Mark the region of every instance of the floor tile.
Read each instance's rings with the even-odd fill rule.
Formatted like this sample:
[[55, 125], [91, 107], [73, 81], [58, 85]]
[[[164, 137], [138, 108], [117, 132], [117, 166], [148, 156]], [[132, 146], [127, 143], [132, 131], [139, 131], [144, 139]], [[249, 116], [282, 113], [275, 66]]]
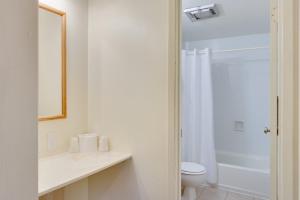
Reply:
[[197, 197], [198, 199], [200, 196], [206, 188], [204, 187], [200, 187], [196, 189]]
[[246, 195], [240, 194], [229, 192], [227, 196], [226, 200], [254, 200], [254, 197], [253, 197]]
[[215, 188], [208, 188], [204, 189], [201, 193], [199, 198], [197, 199], [199, 200], [225, 200], [226, 196], [227, 196], [227, 192], [222, 190], [219, 190]]
[[254, 198], [254, 200], [269, 200], [266, 198]]

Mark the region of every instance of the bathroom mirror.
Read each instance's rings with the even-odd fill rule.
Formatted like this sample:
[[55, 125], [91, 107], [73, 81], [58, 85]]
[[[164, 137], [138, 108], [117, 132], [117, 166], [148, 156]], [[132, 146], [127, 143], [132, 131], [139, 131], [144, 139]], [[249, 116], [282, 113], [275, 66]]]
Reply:
[[38, 41], [39, 53], [39, 59], [38, 76], [39, 74], [38, 84], [39, 88], [38, 93], [39, 100], [38, 105], [38, 113], [39, 121], [53, 120], [58, 119], [66, 118], [67, 111], [66, 92], [66, 13], [43, 4], [39, 4], [39, 37]]

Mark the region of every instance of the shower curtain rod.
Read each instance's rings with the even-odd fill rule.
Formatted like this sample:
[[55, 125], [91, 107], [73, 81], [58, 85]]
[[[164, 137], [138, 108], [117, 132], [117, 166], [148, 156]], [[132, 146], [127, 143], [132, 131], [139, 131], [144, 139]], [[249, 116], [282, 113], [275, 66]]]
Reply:
[[[253, 50], [264, 49], [269, 49], [269, 47], [265, 46], [260, 46], [262, 47], [245, 48], [230, 49], [226, 50], [212, 50], [212, 53], [217, 53], [228, 52], [243, 51]], [[204, 50], [197, 50], [197, 53], [205, 53]], [[188, 49], [189, 53], [193, 53], [195, 51], [193, 50], [189, 50]]]

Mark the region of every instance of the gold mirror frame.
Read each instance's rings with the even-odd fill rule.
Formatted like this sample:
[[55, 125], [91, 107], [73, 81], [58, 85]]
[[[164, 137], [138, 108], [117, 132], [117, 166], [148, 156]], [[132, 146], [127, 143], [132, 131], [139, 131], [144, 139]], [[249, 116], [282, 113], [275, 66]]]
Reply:
[[51, 7], [45, 4], [39, 3], [39, 8], [40, 8], [55, 14], [61, 16], [62, 20], [61, 27], [62, 33], [61, 31], [62, 38], [62, 42], [61, 46], [62, 50], [62, 59], [61, 66], [62, 78], [61, 76], [62, 84], [62, 110], [61, 114], [53, 116], [47, 116], [39, 117], [38, 120], [41, 121], [55, 120], [59, 119], [63, 119], [67, 117], [67, 72], [66, 70], [67, 66], [66, 50], [67, 52], [66, 45], [66, 13], [57, 9]]

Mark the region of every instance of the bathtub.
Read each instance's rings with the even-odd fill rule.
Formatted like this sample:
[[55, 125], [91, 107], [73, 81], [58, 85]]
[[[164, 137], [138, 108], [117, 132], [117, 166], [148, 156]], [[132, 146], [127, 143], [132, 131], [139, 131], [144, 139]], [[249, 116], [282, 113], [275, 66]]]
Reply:
[[217, 151], [218, 170], [219, 180], [219, 187], [230, 191], [241, 193], [257, 197], [264, 199], [268, 199], [270, 195], [270, 177], [269, 162], [268, 158], [264, 157], [252, 156], [227, 152]]

